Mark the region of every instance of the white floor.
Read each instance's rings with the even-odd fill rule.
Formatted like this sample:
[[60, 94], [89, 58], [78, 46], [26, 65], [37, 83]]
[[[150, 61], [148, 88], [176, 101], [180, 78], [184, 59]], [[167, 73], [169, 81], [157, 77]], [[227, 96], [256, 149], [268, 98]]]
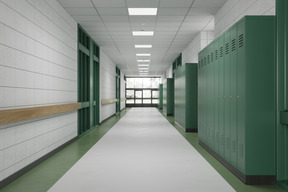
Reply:
[[235, 191], [213, 168], [175, 129], [155, 108], [132, 108], [106, 135], [83, 156], [53, 187], [48, 191], [71, 192], [86, 192], [90, 191], [97, 192], [219, 192], [226, 192]]

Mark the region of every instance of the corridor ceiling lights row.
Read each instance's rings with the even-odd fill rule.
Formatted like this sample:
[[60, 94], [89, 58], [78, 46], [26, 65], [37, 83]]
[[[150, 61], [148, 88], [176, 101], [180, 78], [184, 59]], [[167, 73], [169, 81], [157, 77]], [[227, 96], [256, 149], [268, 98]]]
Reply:
[[133, 15], [131, 16], [136, 15], [157, 15], [157, 8], [128, 8], [128, 11], [129, 15]]
[[137, 62], [150, 62], [150, 60], [146, 59], [148, 60], [137, 60]]
[[151, 54], [149, 53], [137, 53], [136, 56], [151, 56]]

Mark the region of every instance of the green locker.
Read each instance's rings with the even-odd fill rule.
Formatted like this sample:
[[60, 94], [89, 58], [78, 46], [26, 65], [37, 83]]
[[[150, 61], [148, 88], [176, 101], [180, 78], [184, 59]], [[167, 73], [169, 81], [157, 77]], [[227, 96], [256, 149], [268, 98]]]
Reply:
[[163, 85], [163, 113], [168, 116], [171, 115], [173, 116], [174, 114], [174, 79], [172, 78], [168, 78], [164, 80]]
[[[213, 142], [213, 137], [201, 126], [198, 131], [203, 134], [199, 140], [200, 144], [212, 153], [237, 176], [244, 182], [248, 184], [270, 184], [275, 183], [276, 174], [275, 127], [276, 120], [275, 95], [275, 32], [274, 27], [275, 21], [275, 17], [271, 16], [245, 16], [200, 52], [199, 56], [203, 54], [207, 55], [206, 51], [214, 48], [215, 56], [215, 60], [213, 66], [209, 64], [205, 74], [201, 77], [201, 81], [211, 82], [211, 75], [210, 71], [214, 71], [215, 76], [214, 78], [215, 96], [219, 98], [219, 104], [214, 104], [215, 108], [210, 105], [204, 107], [199, 104], [199, 111], [215, 111], [215, 115], [214, 124], [212, 130], [215, 130], [216, 138], [215, 146], [205, 138], [210, 138]], [[207, 89], [207, 85], [209, 90], [205, 92], [204, 98], [211, 94], [211, 88], [208, 84], [199, 83], [199, 90]], [[204, 117], [201, 121], [213, 122], [213, 116], [209, 115]], [[201, 69], [198, 74], [203, 74]]]
[[163, 84], [159, 84], [159, 98], [158, 107], [159, 109], [163, 109]]
[[174, 73], [175, 83], [175, 104], [174, 108], [175, 108], [174, 114], [175, 118], [175, 123], [181, 127], [185, 132], [197, 131], [198, 124], [197, 117], [197, 111], [198, 105], [197, 107], [198, 97], [198, 74], [197, 76], [198, 68], [198, 63], [187, 63], [177, 68]]
[[230, 146], [231, 146], [230, 123], [230, 64], [231, 66], [230, 57], [230, 50], [231, 52], [230, 45], [230, 30], [232, 29], [229, 29], [224, 35], [224, 125], [225, 145], [225, 160], [229, 162], [231, 161], [231, 156], [230, 158], [231, 153]]
[[203, 128], [202, 129], [203, 122], [202, 118], [203, 112], [203, 84], [202, 86], [203, 78], [203, 57], [201, 53], [200, 52], [198, 59], [199, 60], [198, 63], [198, 128], [201, 127], [198, 132], [198, 135], [199, 139], [203, 140], [202, 134]]

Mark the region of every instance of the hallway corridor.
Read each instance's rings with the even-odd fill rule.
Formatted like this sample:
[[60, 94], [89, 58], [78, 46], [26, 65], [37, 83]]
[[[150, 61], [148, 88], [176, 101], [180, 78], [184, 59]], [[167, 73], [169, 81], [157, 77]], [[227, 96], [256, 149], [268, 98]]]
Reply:
[[132, 108], [106, 135], [83, 156], [53, 187], [48, 191], [96, 191], [143, 192], [158, 192], [162, 191], [169, 192], [182, 191], [180, 192], [197, 191], [206, 192], [213, 191], [223, 191], [228, 192], [234, 190], [213, 168], [172, 126], [155, 108]]

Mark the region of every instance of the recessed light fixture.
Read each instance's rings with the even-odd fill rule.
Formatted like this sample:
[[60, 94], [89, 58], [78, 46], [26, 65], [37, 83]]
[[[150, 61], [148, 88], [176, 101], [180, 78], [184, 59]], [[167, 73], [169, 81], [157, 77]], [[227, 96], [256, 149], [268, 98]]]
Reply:
[[128, 8], [128, 11], [129, 15], [157, 15], [157, 8]]
[[133, 36], [153, 36], [154, 35], [154, 31], [132, 31]]
[[135, 48], [152, 48], [152, 45], [135, 45]]
[[136, 56], [151, 56], [151, 54], [149, 53], [137, 53]]
[[137, 62], [150, 62], [150, 60], [137, 60]]
[[149, 64], [138, 64], [138, 67], [149, 67]]
[[139, 67], [139, 70], [148, 70], [150, 68], [147, 68]]

